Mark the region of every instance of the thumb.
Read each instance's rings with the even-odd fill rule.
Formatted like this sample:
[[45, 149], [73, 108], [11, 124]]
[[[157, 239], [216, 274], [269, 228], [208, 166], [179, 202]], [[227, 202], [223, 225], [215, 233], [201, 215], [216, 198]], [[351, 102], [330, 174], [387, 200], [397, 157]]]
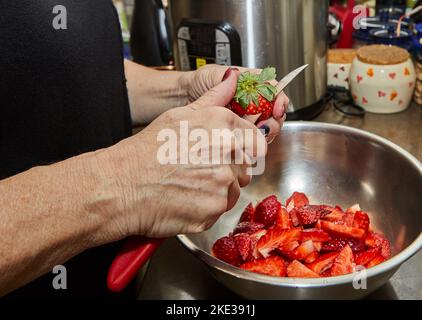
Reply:
[[239, 71], [230, 67], [225, 75], [225, 79], [219, 84], [208, 91], [202, 96], [197, 100], [189, 106], [195, 109], [206, 107], [217, 106], [224, 107], [228, 105], [234, 96], [236, 92], [237, 83], [239, 75]]

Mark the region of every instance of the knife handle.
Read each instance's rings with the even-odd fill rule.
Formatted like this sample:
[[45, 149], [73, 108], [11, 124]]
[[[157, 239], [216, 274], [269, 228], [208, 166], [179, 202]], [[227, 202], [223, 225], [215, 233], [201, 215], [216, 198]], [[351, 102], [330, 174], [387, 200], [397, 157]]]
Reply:
[[135, 277], [140, 269], [150, 258], [159, 247], [165, 239], [155, 239], [138, 236], [134, 236], [127, 239], [113, 261], [109, 269], [107, 279], [107, 285], [110, 290], [114, 292], [120, 292], [127, 287], [127, 286]]

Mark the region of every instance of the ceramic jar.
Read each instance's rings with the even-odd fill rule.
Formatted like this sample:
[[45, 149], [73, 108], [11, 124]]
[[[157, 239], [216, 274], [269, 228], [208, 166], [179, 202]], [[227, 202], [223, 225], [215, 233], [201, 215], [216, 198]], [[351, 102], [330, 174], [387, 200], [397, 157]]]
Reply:
[[357, 56], [353, 61], [350, 73], [350, 87], [353, 98], [356, 104], [364, 108], [366, 111], [374, 113], [395, 113], [405, 110], [408, 106], [412, 98], [413, 92], [415, 87], [416, 75], [414, 66], [407, 51], [398, 47], [381, 45], [373, 45], [360, 48], [357, 52]]

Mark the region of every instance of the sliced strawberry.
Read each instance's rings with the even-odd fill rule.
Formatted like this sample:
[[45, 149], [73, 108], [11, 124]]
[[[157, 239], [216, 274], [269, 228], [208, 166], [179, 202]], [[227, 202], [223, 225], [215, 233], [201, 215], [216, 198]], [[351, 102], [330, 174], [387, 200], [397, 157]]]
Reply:
[[307, 226], [315, 224], [319, 219], [330, 213], [331, 212], [324, 207], [326, 206], [310, 205], [306, 205], [304, 206], [300, 206], [302, 207], [296, 209], [296, 213], [299, 220], [300, 224]]
[[353, 252], [360, 252], [364, 250], [365, 250], [365, 245], [363, 241], [358, 239], [350, 238], [334, 238], [323, 243], [321, 251], [326, 252], [332, 252], [341, 251], [346, 245], [350, 246]]
[[331, 276], [331, 272], [330, 269], [327, 269], [327, 270], [321, 273], [320, 276], [323, 277], [329, 277]]
[[315, 278], [319, 277], [319, 275], [295, 259], [293, 262], [291, 262], [287, 268], [287, 273], [288, 277], [301, 278]]
[[260, 238], [257, 244], [257, 249], [264, 257], [268, 257], [271, 251], [279, 247], [289, 243], [293, 241], [297, 241], [300, 239], [301, 231], [300, 229], [292, 229], [288, 230], [276, 228], [270, 228], [264, 236]]
[[330, 252], [332, 253], [328, 253], [318, 256], [320, 257], [313, 262], [307, 265], [311, 270], [318, 274], [321, 274], [332, 267], [334, 261], [338, 255], [338, 253], [336, 252]]
[[320, 242], [324, 242], [329, 240], [330, 239], [330, 235], [326, 232], [320, 229], [315, 228], [311, 228], [309, 229], [304, 229], [302, 232], [301, 237], [301, 241], [305, 241], [310, 240]]
[[325, 220], [333, 222], [343, 221], [344, 217], [345, 217], [345, 213], [344, 213], [336, 208], [332, 208], [331, 212], [323, 217], [323, 220]]
[[267, 232], [266, 228], [261, 230], [259, 230], [250, 235], [250, 236], [252, 240], [252, 255], [254, 259], [258, 259], [263, 258], [262, 256], [257, 249], [257, 244], [260, 238], [264, 236]]
[[234, 236], [234, 240], [240, 255], [241, 256], [243, 261], [248, 261], [253, 258], [252, 257], [253, 250], [252, 248], [253, 242], [251, 238], [248, 234], [244, 233], [241, 233]]
[[381, 255], [377, 255], [377, 256], [368, 263], [367, 262], [366, 268], [370, 268], [375, 266], [385, 261], [386, 259]]
[[229, 264], [237, 266], [243, 262], [235, 241], [234, 238], [235, 237], [228, 236], [218, 239], [214, 244], [212, 250], [213, 255], [219, 259]]
[[319, 255], [318, 251], [314, 251], [305, 258], [304, 262], [308, 264], [308, 263], [312, 263], [318, 259]]
[[255, 213], [255, 221], [263, 224], [267, 227], [271, 227], [274, 223], [281, 208], [281, 203], [277, 199], [276, 195], [271, 195], [263, 200], [256, 206]]
[[381, 255], [385, 258], [387, 259], [391, 257], [391, 250], [390, 243], [382, 234], [374, 232], [369, 232], [365, 239], [365, 245], [372, 248], [378, 247], [381, 248]]
[[297, 241], [292, 241], [290, 242], [282, 245], [278, 247], [278, 251], [282, 253], [284, 255], [288, 257], [290, 253], [296, 249], [301, 244]]
[[315, 225], [316, 230], [317, 229], [321, 229], [321, 220], [318, 220], [316, 224]]
[[289, 213], [290, 219], [291, 220], [294, 227], [296, 227], [300, 225], [300, 224], [297, 214], [297, 210], [295, 209], [291, 209]]
[[284, 277], [286, 274], [286, 268], [284, 260], [281, 257], [275, 256], [264, 259], [262, 259], [251, 262], [243, 263], [245, 264], [240, 265], [240, 268], [250, 271], [267, 275], [274, 276]]
[[346, 245], [340, 252], [334, 261], [334, 262], [331, 268], [331, 276], [335, 276], [342, 275], [350, 273], [352, 273], [354, 268], [354, 259], [352, 250], [349, 245]]
[[275, 226], [282, 229], [289, 229], [292, 227], [292, 223], [289, 214], [286, 209], [282, 206], [278, 214], [276, 219]]
[[337, 211], [344, 212], [344, 210], [339, 206], [337, 205], [333, 208], [336, 209]]
[[239, 223], [244, 222], [252, 222], [254, 221], [254, 217], [255, 209], [252, 203], [249, 203], [247, 207], [244, 210], [240, 218]]
[[321, 221], [321, 225], [322, 229], [323, 229], [331, 234], [337, 235], [341, 237], [349, 237], [353, 238], [362, 239], [363, 238], [365, 234], [365, 230], [359, 229], [360, 228], [349, 227], [345, 225], [336, 224], [331, 222], [325, 221]]
[[366, 232], [368, 231], [370, 223], [370, 220], [368, 214], [362, 211], [357, 211], [354, 215], [353, 223], [353, 227], [362, 229]]
[[239, 233], [243, 233], [252, 234], [260, 230], [264, 229], [264, 225], [259, 223], [253, 222], [242, 222], [238, 224], [234, 230], [233, 233], [235, 235]]
[[380, 248], [372, 248], [374, 249], [370, 249], [363, 252], [360, 252], [355, 254], [355, 261], [356, 265], [360, 265], [363, 266], [367, 265], [369, 262], [379, 255], [380, 251]]
[[352, 227], [356, 227], [353, 225], [355, 218], [355, 214], [350, 212], [346, 212], [343, 217], [344, 224], [347, 226]]
[[346, 212], [355, 213], [358, 211], [361, 211], [361, 209], [359, 205], [360, 204], [354, 204], [353, 206], [349, 207], [346, 211]]
[[302, 243], [302, 244], [293, 251], [288, 254], [291, 259], [302, 260], [303, 260], [311, 254], [311, 253], [316, 252], [316, 250], [313, 244], [312, 240], [309, 240]]
[[307, 205], [309, 204], [309, 200], [305, 194], [300, 192], [295, 192], [287, 199], [286, 204], [287, 211], [289, 212], [294, 208], [299, 208], [305, 205]]

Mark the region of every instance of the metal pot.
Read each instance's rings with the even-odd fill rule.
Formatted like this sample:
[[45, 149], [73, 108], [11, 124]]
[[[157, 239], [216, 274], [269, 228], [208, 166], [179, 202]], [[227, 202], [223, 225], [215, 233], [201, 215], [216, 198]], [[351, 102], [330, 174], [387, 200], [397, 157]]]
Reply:
[[[264, 175], [255, 177], [252, 184], [242, 191], [241, 199], [232, 211], [222, 216], [210, 230], [196, 235], [181, 235], [177, 238], [192, 253], [207, 264], [211, 272], [217, 280], [241, 296], [251, 299], [355, 299], [362, 298], [384, 285], [400, 266], [404, 262], [422, 248], [422, 221], [420, 215], [422, 204], [422, 164], [406, 151], [386, 139], [358, 129], [337, 125], [309, 122], [293, 122], [285, 125], [279, 138], [270, 146]], [[335, 277], [312, 279], [270, 277], [246, 271], [227, 264], [210, 255], [210, 249], [215, 240], [231, 232], [237, 223], [243, 209], [250, 201], [254, 202], [271, 194], [277, 194], [281, 199], [285, 199], [294, 191], [302, 191], [309, 195], [312, 203], [339, 204], [345, 208], [357, 202], [369, 213], [376, 230], [382, 231], [392, 243], [393, 257], [385, 262], [367, 270], [367, 289], [356, 290], [352, 285], [355, 274]]]

